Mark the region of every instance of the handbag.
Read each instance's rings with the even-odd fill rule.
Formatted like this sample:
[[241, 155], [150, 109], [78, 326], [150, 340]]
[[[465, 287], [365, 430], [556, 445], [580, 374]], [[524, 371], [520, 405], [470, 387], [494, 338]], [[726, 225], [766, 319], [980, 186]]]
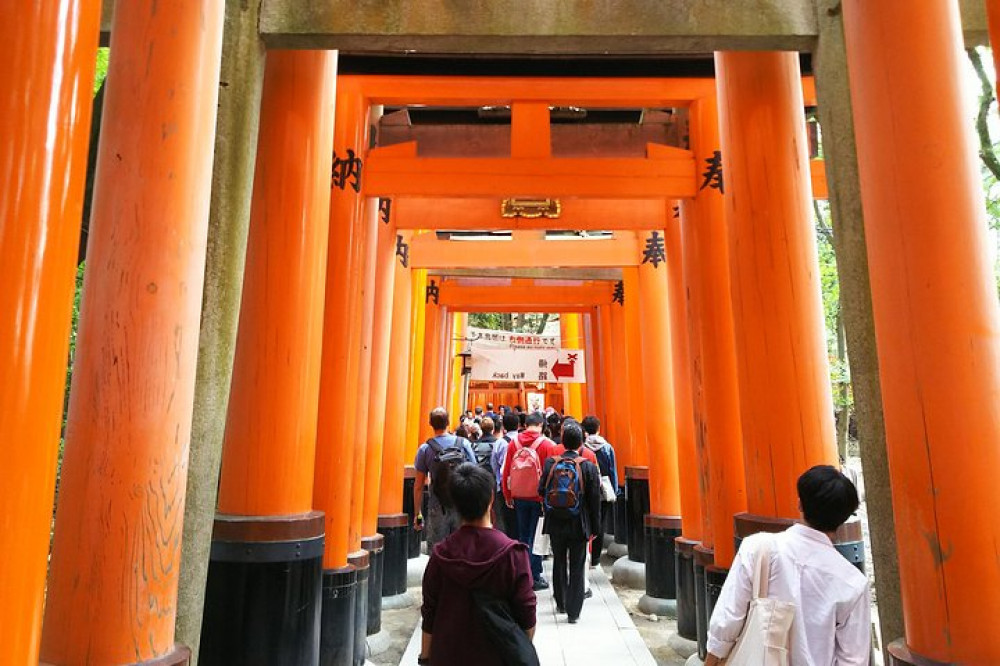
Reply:
[[551, 554], [550, 540], [549, 535], [544, 533], [544, 516], [537, 523], [532, 549], [532, 554], [543, 557]]
[[794, 603], [767, 598], [771, 552], [774, 541], [771, 537], [761, 541], [757, 549], [753, 580], [753, 595], [741, 634], [727, 658], [721, 661], [727, 666], [788, 666], [791, 629], [796, 610]]
[[616, 493], [611, 481], [610, 477], [606, 475], [601, 475], [601, 494], [603, 502], [614, 502], [616, 499]]

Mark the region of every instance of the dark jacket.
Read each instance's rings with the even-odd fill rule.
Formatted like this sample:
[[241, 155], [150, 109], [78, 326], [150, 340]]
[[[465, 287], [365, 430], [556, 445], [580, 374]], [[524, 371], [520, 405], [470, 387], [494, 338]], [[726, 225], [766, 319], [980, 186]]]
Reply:
[[485, 666], [501, 666], [501, 662], [484, 629], [476, 618], [473, 591], [480, 590], [508, 603], [514, 619], [524, 631], [535, 626], [536, 601], [526, 546], [510, 539], [497, 529], [464, 526], [434, 547], [423, 578], [422, 630], [432, 634], [431, 663], [435, 665], [481, 664]]
[[[592, 463], [584, 459], [581, 465], [583, 477], [583, 506], [577, 516], [564, 517], [546, 514], [544, 523], [543, 532], [550, 535], [560, 536], [572, 540], [586, 540], [592, 536], [597, 536], [597, 530], [602, 525], [601, 512], [600, 470]], [[538, 490], [540, 496], [544, 497], [548, 476], [558, 457], [550, 457], [545, 462]], [[581, 457], [576, 451], [567, 451], [561, 456], [572, 459]]]

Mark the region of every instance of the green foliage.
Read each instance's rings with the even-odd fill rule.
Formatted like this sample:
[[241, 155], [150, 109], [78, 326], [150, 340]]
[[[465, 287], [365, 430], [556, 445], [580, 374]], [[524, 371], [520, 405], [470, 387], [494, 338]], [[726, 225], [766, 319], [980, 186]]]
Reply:
[[494, 330], [505, 330], [520, 333], [541, 334], [550, 318], [550, 314], [530, 313], [470, 313], [468, 322], [470, 326]]
[[100, 47], [97, 52], [96, 59], [96, 67], [93, 91], [95, 95], [100, 89], [107, 75], [109, 56], [109, 48], [105, 47]]

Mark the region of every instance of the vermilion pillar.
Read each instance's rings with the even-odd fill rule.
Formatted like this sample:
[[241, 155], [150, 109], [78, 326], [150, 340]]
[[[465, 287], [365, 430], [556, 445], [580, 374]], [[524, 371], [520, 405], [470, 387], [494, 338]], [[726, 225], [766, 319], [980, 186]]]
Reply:
[[[731, 287], [727, 220], [722, 187], [713, 187], [709, 184], [700, 189], [696, 198], [682, 205], [682, 242], [687, 280], [691, 294], [691, 348], [697, 350], [697, 362], [691, 366], [698, 377], [693, 379], [693, 385], [702, 387], [700, 419], [696, 420], [696, 443], [701, 455], [701, 484], [706, 500], [705, 529], [702, 536], [702, 547], [714, 551], [714, 560], [718, 567], [727, 570], [735, 553], [733, 523], [734, 516], [747, 510], [739, 385]], [[707, 169], [720, 154], [720, 143], [717, 106], [713, 97], [697, 100], [691, 109], [691, 140], [697, 163]]]
[[641, 327], [642, 323], [640, 307], [641, 300], [639, 284], [638, 269], [634, 267], [623, 268], [625, 303], [625, 348], [627, 355], [627, 364], [629, 399], [629, 411], [628, 424], [632, 434], [629, 465], [636, 466], [646, 466], [648, 462], [647, 432], [649, 417], [646, 407], [644, 378], [643, 373], [644, 368]]
[[604, 424], [606, 417], [604, 410], [605, 378], [603, 366], [603, 356], [604, 348], [601, 343], [600, 321], [599, 308], [594, 307], [586, 320], [587, 355], [588, 359], [587, 367], [592, 369], [591, 374], [592, 379], [588, 384], [588, 398], [584, 416], [591, 414], [597, 416]]
[[447, 347], [449, 351], [449, 367], [451, 379], [451, 393], [450, 398], [451, 410], [457, 425], [459, 416], [466, 408], [463, 399], [464, 376], [462, 372], [463, 366], [463, 360], [460, 355], [465, 349], [465, 331], [468, 319], [468, 313], [456, 312], [453, 316], [452, 334], [449, 339], [450, 341]]
[[694, 576], [694, 547], [700, 542], [702, 533], [702, 506], [703, 502], [698, 455], [695, 439], [687, 308], [688, 293], [685, 287], [685, 259], [683, 255], [679, 209], [672, 207], [677, 213], [677, 217], [670, 216], [665, 233], [670, 311], [671, 345], [677, 443], [677, 460], [681, 515], [681, 535], [674, 540], [674, 568], [675, 574], [678, 634], [689, 640], [697, 639], [697, 617], [696, 588]]
[[438, 303], [437, 291], [440, 287], [441, 277], [428, 277], [427, 291], [424, 297], [424, 347], [421, 380], [421, 409], [419, 415], [420, 428], [417, 442], [407, 442], [415, 455], [418, 445], [429, 438], [433, 433], [428, 422], [428, 416], [431, 410], [440, 405], [439, 400], [439, 391], [441, 367], [441, 343], [443, 323], [442, 309]]
[[[0, 441], [7, 442], [5, 463], [0, 476], [0, 553], [4, 553], [0, 581], [0, 663], [37, 664], [40, 636], [57, 455], [66, 377], [65, 373], [85, 171], [100, 4], [91, 0], [66, 0], [52, 3], [10, 2], [0, 8], [0, 33], [11, 69], [0, 96], [0, 285], [0, 377]], [[68, 22], [77, 28], [63, 29]]]
[[[796, 481], [800, 474], [815, 464], [836, 464], [832, 402], [814, 234], [808, 148], [798, 54], [789, 52], [724, 52], [716, 55], [724, 175], [719, 181], [724, 187], [729, 230], [734, 322], [739, 375], [749, 512], [757, 516], [789, 519], [799, 517]], [[710, 174], [714, 165], [703, 163]]]
[[424, 367], [426, 309], [428, 278], [427, 269], [414, 269], [411, 275], [410, 363], [407, 380], [408, 391], [407, 398], [405, 441], [405, 451], [404, 458], [408, 464], [412, 464], [422, 432], [422, 422], [427, 419], [422, 415], [422, 398]]
[[367, 581], [367, 566], [349, 567], [351, 513], [351, 500], [354, 490], [354, 455], [364, 455], [354, 442], [354, 421], [349, 413], [355, 400], [360, 334], [352, 338], [352, 329], [358, 329], [354, 306], [359, 288], [360, 250], [364, 241], [364, 200], [361, 196], [364, 157], [369, 138], [368, 109], [355, 79], [338, 76], [334, 136], [334, 162], [329, 218], [330, 232], [327, 268], [319, 415], [317, 431], [314, 506], [325, 513], [326, 542], [324, 554], [323, 609], [320, 663], [326, 665], [354, 663], [356, 604], [367, 598], [359, 589], [358, 576]]
[[[581, 318], [578, 313], [561, 313], [560, 321], [561, 346], [565, 349], [583, 349]], [[566, 395], [568, 399], [563, 412], [579, 420], [583, 418], [583, 400], [582, 396], [583, 388], [582, 383], [568, 383]]]
[[[277, 663], [315, 659], [319, 652], [323, 540], [323, 515], [312, 510], [315, 455], [330, 192], [327, 179], [331, 161], [336, 53], [319, 51], [271, 51], [266, 66], [244, 285], [222, 462], [218, 506], [207, 587], [200, 659], [201, 664], [224, 664], [262, 658]], [[276, 611], [271, 594], [286, 600]], [[285, 563], [281, 575], [274, 572], [276, 562]]]
[[890, 663], [1000, 664], [1000, 635], [989, 624], [1000, 615], [1000, 565], [996, 557], [1000, 528], [994, 512], [1000, 498], [995, 472], [1000, 466], [1000, 413], [995, 399], [1000, 391], [1000, 314], [991, 264], [975, 137], [963, 91], [963, 40], [957, 4], [940, 0], [921, 3], [919, 12], [906, 2], [861, 3], [853, 0], [844, 3], [845, 30], [857, 142], [862, 196], [896, 526], [907, 644], [890, 645]]
[[602, 432], [614, 446], [619, 441], [618, 420], [615, 413], [619, 408], [611, 406], [616, 396], [612, 374], [614, 370], [611, 366], [613, 354], [611, 338], [611, 308], [620, 306], [613, 304], [597, 307], [598, 334], [597, 351], [598, 362], [601, 369], [601, 377], [599, 407], [602, 424]]
[[[619, 479], [620, 483], [624, 483], [625, 466], [632, 464], [633, 436], [630, 422], [631, 416], [631, 394], [628, 373], [627, 337], [625, 308], [623, 303], [616, 303], [611, 306], [609, 315], [610, 323], [609, 337], [610, 343], [610, 366], [616, 370], [610, 374], [612, 392], [615, 398], [609, 405], [616, 427], [617, 439], [612, 442], [616, 449]], [[616, 522], [616, 534], [618, 526]]]
[[675, 539], [681, 535], [680, 498], [677, 450], [677, 438], [672, 359], [672, 334], [670, 326], [670, 301], [663, 231], [652, 231], [645, 234], [646, 253], [638, 270], [638, 294], [640, 315], [641, 351], [646, 416], [645, 420], [651, 427], [647, 428], [649, 513], [644, 518], [645, 579], [646, 595], [639, 601], [643, 611], [658, 614], [668, 612], [666, 600], [676, 600], [674, 549]]
[[[187, 663], [188, 649], [173, 644], [177, 583], [203, 278], [224, 5], [182, 0], [166, 5], [141, 1], [116, 3], [112, 29], [112, 57], [105, 103], [84, 288], [40, 658], [50, 664], [127, 664], [157, 659], [164, 664]], [[84, 16], [70, 3], [15, 5], [15, 45], [22, 39], [47, 40], [63, 54], [59, 63], [43, 49], [27, 56], [26, 71], [49, 67], [77, 91], [49, 95], [45, 107], [24, 109], [45, 119], [39, 129], [13, 125], [20, 138], [37, 140], [41, 131], [66, 161], [59, 165], [43, 158], [29, 166], [42, 181], [62, 182], [69, 173], [65, 197], [52, 203], [52, 213], [72, 213], [80, 175], [71, 160], [81, 158], [82, 146], [54, 142], [72, 123], [76, 105], [87, 105], [89, 67], [74, 61], [92, 54], [93, 8]], [[46, 26], [22, 23], [25, 14], [51, 17], [49, 36], [29, 30]], [[31, 180], [13, 185], [28, 199], [38, 196]], [[22, 105], [28, 93], [15, 80], [13, 91]], [[35, 258], [44, 258], [44, 245], [28, 248]], [[7, 232], [4, 226], [4, 275], [7, 271]], [[31, 317], [20, 321], [20, 332], [33, 325]], [[36, 354], [30, 349], [17, 351], [29, 360]], [[67, 299], [44, 307], [66, 307]], [[30, 230], [31, 217], [18, 221]], [[12, 378], [19, 388], [27, 377]], [[7, 295], [0, 310], [6, 318]], [[31, 439], [15, 444], [26, 449]]]

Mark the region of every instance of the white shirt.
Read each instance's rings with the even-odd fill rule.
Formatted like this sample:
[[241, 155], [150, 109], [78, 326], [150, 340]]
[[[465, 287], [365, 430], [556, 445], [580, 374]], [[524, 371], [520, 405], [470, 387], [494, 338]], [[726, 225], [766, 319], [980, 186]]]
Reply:
[[[867, 578], [838, 552], [825, 534], [802, 524], [795, 524], [782, 533], [773, 535], [768, 598], [793, 602], [796, 608], [791, 631], [790, 666], [821, 666], [868, 665], [870, 652], [870, 598]], [[735, 558], [710, 621], [707, 650], [720, 658], [728, 657], [740, 634], [751, 599], [755, 553], [761, 540], [769, 535], [758, 534], [745, 538]]]

